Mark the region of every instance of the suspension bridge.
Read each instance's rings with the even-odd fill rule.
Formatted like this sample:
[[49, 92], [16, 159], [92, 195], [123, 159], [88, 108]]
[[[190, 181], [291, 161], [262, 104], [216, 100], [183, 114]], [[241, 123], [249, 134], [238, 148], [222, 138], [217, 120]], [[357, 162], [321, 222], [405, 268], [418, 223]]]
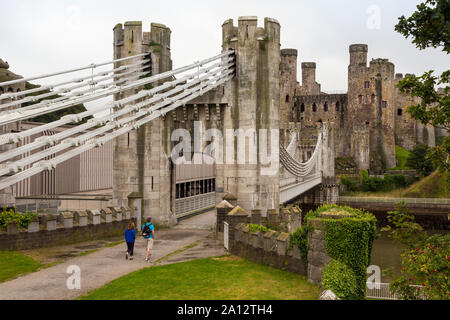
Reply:
[[[0, 136], [0, 191], [42, 172], [53, 170], [63, 163], [90, 150], [101, 147], [107, 143], [118, 139], [143, 128], [154, 121], [167, 121], [166, 114], [176, 114], [178, 109], [184, 109], [222, 87], [229, 106], [238, 101], [233, 107], [238, 108], [241, 115], [248, 111], [242, 97], [241, 89], [234, 89], [232, 83], [245, 87], [244, 81], [255, 73], [258, 67], [249, 57], [250, 51], [243, 50], [232, 42], [238, 42], [237, 36], [232, 29], [232, 36], [227, 38], [222, 53], [174, 70], [154, 72], [161, 57], [154, 52], [145, 52], [108, 61], [62, 71], [0, 83], [3, 92], [0, 96], [0, 127], [5, 128], [9, 125], [82, 104], [92, 104], [87, 111], [76, 114], [68, 114], [53, 122], [42, 124], [21, 132], [8, 132]], [[281, 178], [278, 174], [270, 180], [274, 185], [271, 191], [272, 206], [289, 202], [323, 183], [323, 157], [324, 135], [320, 132], [314, 152], [308, 161], [302, 162], [295, 158], [295, 149], [298, 142], [296, 135], [287, 149], [279, 145], [279, 162], [287, 173]], [[125, 24], [125, 28], [115, 41], [117, 46], [128, 41], [127, 35], [131, 33], [131, 46], [139, 52], [144, 46], [136, 47], [136, 34], [143, 33]], [[48, 84], [18, 92], [7, 92], [9, 86], [44, 80]], [[275, 27], [273, 37], [279, 37], [275, 20], [266, 20], [265, 30], [272, 36], [269, 29]], [[239, 186], [224, 186], [222, 191], [240, 195]], [[38, 135], [66, 125], [71, 127], [58, 133], [42, 136]], [[160, 184], [168, 182], [170, 191], [175, 188], [170, 180], [159, 179]], [[252, 205], [263, 206], [265, 202], [260, 199]], [[233, 178], [243, 178], [245, 174], [239, 177], [239, 167]], [[252, 33], [253, 41], [262, 41]], [[253, 97], [250, 102], [254, 105], [258, 100]], [[224, 176], [228, 173], [224, 169], [219, 172]], [[221, 114], [226, 112], [218, 109], [219, 119]], [[266, 184], [263, 178], [259, 184]], [[145, 193], [145, 187], [138, 190]], [[270, 84], [274, 79], [267, 78]], [[243, 182], [235, 180], [237, 185]], [[62, 81], [54, 80], [63, 77]], [[137, 153], [134, 158], [141, 157]]]

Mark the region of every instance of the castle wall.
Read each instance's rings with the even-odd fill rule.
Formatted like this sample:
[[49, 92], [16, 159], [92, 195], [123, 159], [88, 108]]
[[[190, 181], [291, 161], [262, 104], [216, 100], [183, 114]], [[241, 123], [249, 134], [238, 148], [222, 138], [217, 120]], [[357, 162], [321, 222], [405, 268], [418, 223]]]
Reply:
[[[400, 92], [399, 89], [395, 88], [395, 134], [396, 144], [407, 150], [411, 151], [416, 145], [418, 140], [417, 133], [418, 129], [416, 120], [412, 118], [410, 114], [406, 112], [408, 107], [420, 103], [420, 99], [411, 96]], [[396, 84], [403, 79], [403, 74], [396, 74], [395, 80]]]

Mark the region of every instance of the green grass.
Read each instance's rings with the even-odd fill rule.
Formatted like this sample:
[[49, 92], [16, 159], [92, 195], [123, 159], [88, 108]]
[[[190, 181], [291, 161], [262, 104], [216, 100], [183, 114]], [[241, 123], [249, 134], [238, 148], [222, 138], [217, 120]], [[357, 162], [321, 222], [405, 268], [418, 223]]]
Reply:
[[410, 154], [410, 152], [403, 148], [399, 146], [396, 146], [396, 151], [397, 167], [391, 170], [405, 170], [409, 169], [406, 165], [407, 160]]
[[113, 242], [105, 245], [106, 248], [114, 247], [125, 243], [124, 241], [116, 241], [118, 242]]
[[447, 188], [445, 176], [436, 171], [429, 176], [422, 179], [411, 186], [407, 188], [402, 188], [391, 191], [367, 192], [360, 191], [350, 192], [343, 193], [342, 196], [354, 197], [383, 198], [444, 198], [450, 198], [450, 190]]
[[37, 271], [44, 266], [40, 263], [29, 257], [23, 254], [18, 252], [13, 252], [8, 251], [4, 252], [0, 252], [0, 283], [10, 280], [29, 273]]
[[305, 277], [254, 263], [243, 259], [232, 256], [228, 257], [203, 259], [187, 262], [143, 269], [113, 281], [107, 285], [90, 293], [80, 299], [84, 300], [316, 300], [319, 293], [318, 287], [308, 283]]
[[154, 262], [156, 264], [168, 259], [170, 257], [183, 252], [189, 249], [196, 247], [202, 241], [200, 240], [197, 241], [185, 247], [170, 253]]
[[437, 171], [414, 184], [403, 193], [403, 197], [410, 198], [450, 198], [450, 193], [446, 185], [446, 180], [444, 175]]

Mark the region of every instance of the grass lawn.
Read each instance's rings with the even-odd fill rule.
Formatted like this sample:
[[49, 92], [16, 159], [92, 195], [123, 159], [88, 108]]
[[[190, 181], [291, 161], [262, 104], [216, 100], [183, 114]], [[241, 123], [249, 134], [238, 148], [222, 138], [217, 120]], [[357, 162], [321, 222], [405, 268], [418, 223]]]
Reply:
[[8, 251], [4, 252], [2, 251], [0, 254], [0, 283], [10, 280], [22, 275], [36, 271], [43, 267], [42, 264], [27, 256], [21, 253], [17, 252], [12, 252]]
[[396, 146], [396, 157], [398, 164], [397, 162], [397, 167], [391, 170], [407, 170], [406, 163], [410, 154], [410, 152], [403, 148], [399, 146]]
[[308, 283], [306, 277], [264, 266], [233, 256], [226, 257], [202, 259], [188, 262], [148, 268], [135, 272], [114, 281], [103, 287], [92, 292], [81, 299], [86, 300], [317, 300], [319, 293], [318, 287]]
[[412, 198], [450, 198], [450, 192], [447, 188], [445, 175], [442, 174], [437, 171], [414, 184], [410, 187], [403, 193], [403, 197]]

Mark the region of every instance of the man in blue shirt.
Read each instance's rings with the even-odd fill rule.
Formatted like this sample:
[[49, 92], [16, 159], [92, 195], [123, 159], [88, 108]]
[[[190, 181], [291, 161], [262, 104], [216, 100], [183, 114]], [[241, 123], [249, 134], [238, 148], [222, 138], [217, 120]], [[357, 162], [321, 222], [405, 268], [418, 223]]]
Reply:
[[144, 237], [147, 241], [147, 249], [145, 262], [149, 262], [151, 258], [151, 251], [153, 248], [154, 239], [155, 233], [155, 228], [153, 224], [152, 223], [152, 218], [148, 218], [146, 223], [142, 228], [143, 233]]

